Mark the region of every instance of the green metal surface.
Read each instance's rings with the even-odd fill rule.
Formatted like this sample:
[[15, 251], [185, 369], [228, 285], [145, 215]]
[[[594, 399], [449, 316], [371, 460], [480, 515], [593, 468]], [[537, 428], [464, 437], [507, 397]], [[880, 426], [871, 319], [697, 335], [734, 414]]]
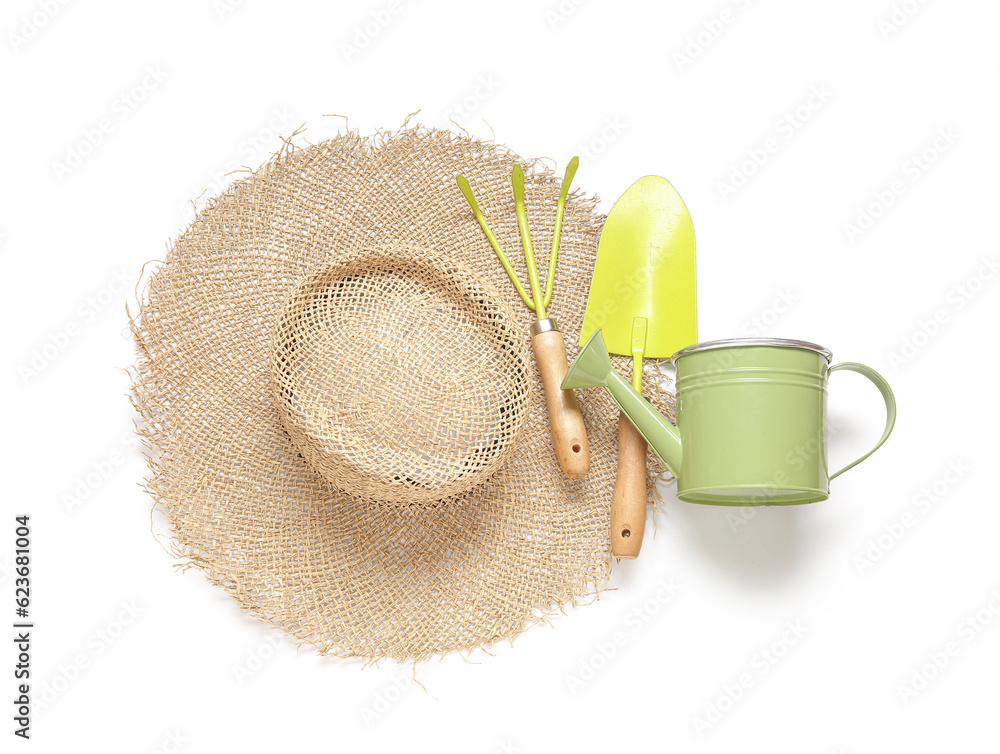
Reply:
[[552, 298], [559, 244], [566, 201], [572, 180], [578, 168], [579, 158], [575, 156], [570, 161], [566, 169], [557, 204], [552, 246], [547, 269], [544, 294], [541, 289], [528, 226], [525, 204], [525, 187], [523, 170], [519, 163], [514, 165], [511, 180], [519, 231], [524, 251], [529, 280], [530, 294], [521, 283], [498, 239], [488, 224], [475, 198], [468, 180], [462, 175], [456, 175], [456, 181], [480, 226], [523, 302], [530, 310], [535, 312], [538, 319], [544, 319]]
[[610, 353], [633, 356], [633, 382], [638, 389], [641, 382], [641, 362], [643, 357], [666, 358], [683, 347], [697, 342], [695, 243], [693, 224], [684, 202], [669, 181], [659, 176], [646, 176], [636, 181], [614, 204], [603, 227], [580, 338], [581, 345], [600, 328]]
[[[896, 412], [895, 400], [888, 384], [877, 372], [861, 364], [847, 363], [831, 366], [822, 352], [798, 346], [748, 343], [689, 352], [677, 357], [677, 426], [658, 413], [612, 367], [600, 329], [586, 343], [563, 381], [563, 389], [603, 386], [675, 476], [678, 498], [686, 502], [740, 506], [816, 503], [829, 497], [829, 480], [860, 463], [883, 444], [893, 429]], [[825, 434], [827, 384], [830, 373], [841, 370], [854, 371], [867, 377], [881, 391], [886, 407], [886, 425], [882, 436], [871, 450], [833, 475], [828, 474]]]
[[531, 311], [536, 311], [536, 307], [518, 278], [506, 254], [502, 249], [496, 236], [488, 224], [472, 192], [471, 187], [466, 178], [461, 175], [456, 175], [456, 181], [462, 193], [473, 212], [474, 216], [481, 228], [523, 302]]
[[558, 251], [566, 201], [572, 181], [577, 171], [579, 164], [579, 156], [574, 156], [567, 165], [558, 200], [553, 235], [553, 245], [551, 250], [546, 280], [546, 286], [544, 298], [544, 308], [548, 309], [552, 297]]

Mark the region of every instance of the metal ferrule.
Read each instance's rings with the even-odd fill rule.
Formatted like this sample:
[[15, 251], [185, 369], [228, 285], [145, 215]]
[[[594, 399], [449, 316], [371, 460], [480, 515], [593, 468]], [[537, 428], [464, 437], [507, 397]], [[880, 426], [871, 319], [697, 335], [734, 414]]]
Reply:
[[553, 331], [558, 332], [559, 330], [557, 322], [554, 318], [546, 318], [538, 320], [531, 325], [530, 332], [532, 338], [540, 334]]

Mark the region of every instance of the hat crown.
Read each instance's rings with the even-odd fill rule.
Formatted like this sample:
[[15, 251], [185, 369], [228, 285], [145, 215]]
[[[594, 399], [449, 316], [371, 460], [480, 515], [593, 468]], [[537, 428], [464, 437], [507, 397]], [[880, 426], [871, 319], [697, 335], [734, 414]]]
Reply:
[[507, 461], [521, 434], [527, 415], [530, 364], [525, 344], [507, 304], [459, 263], [417, 245], [402, 242], [367, 247], [312, 272], [291, 292], [275, 328], [271, 363], [274, 393], [280, 418], [293, 444], [313, 469], [335, 488], [358, 498], [387, 504], [429, 505], [466, 492], [490, 478]]

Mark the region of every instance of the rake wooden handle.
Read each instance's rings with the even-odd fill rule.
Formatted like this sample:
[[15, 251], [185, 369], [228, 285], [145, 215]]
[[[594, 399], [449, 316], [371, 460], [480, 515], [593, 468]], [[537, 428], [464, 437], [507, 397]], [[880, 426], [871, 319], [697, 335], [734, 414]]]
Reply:
[[619, 445], [617, 474], [611, 509], [611, 539], [613, 557], [625, 559], [637, 558], [642, 545], [646, 516], [646, 457], [647, 443], [624, 413], [619, 414]]
[[531, 342], [533, 351], [543, 381], [546, 397], [551, 437], [559, 463], [566, 477], [570, 479], [580, 478], [589, 473], [590, 465], [589, 447], [583, 417], [574, 393], [570, 390], [562, 390], [561, 384], [568, 370], [565, 342], [559, 330], [549, 330], [533, 335]]

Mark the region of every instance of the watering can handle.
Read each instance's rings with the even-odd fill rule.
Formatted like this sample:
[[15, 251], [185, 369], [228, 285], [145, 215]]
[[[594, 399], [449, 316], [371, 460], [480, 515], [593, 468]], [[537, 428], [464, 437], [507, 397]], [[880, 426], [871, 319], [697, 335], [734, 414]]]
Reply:
[[869, 379], [880, 391], [885, 402], [887, 415], [885, 429], [877, 444], [868, 452], [828, 477], [831, 480], [862, 462], [878, 449], [886, 441], [893, 429], [896, 417], [896, 405], [894, 396], [890, 387], [883, 377], [874, 370], [860, 363], [845, 362], [830, 367], [829, 374], [841, 370], [851, 371], [862, 375]]

